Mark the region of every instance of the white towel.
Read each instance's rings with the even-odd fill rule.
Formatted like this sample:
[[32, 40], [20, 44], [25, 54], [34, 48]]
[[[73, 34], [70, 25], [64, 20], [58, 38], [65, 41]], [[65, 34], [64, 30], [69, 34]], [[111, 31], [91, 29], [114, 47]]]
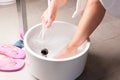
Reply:
[[12, 4], [16, 2], [16, 0], [0, 0], [0, 5], [7, 5]]

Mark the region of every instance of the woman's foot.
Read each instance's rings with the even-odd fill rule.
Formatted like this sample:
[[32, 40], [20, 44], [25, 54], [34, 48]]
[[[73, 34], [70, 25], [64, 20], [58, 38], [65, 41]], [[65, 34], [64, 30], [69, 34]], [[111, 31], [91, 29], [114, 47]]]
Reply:
[[67, 46], [64, 48], [56, 55], [55, 56], [54, 58], [57, 59], [61, 59], [71, 57], [77, 54], [77, 48], [71, 48], [68, 46]]

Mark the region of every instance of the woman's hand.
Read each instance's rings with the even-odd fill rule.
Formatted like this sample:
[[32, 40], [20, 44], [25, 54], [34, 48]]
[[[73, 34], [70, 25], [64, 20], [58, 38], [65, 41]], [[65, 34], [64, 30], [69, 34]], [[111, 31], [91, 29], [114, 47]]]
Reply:
[[55, 20], [58, 8], [64, 6], [67, 2], [67, 0], [51, 0], [50, 4], [47, 10], [45, 10], [45, 11], [41, 17], [42, 21], [42, 24], [47, 27], [49, 28], [53, 22]]
[[51, 7], [50, 11], [49, 8], [45, 10], [45, 11], [41, 17], [42, 21], [42, 24], [48, 28], [51, 26], [56, 17], [57, 9], [57, 7]]

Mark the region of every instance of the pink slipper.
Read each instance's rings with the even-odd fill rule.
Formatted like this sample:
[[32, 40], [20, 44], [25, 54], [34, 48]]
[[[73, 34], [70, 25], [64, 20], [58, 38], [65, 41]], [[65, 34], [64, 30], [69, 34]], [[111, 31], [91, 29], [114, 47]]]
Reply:
[[23, 68], [25, 64], [24, 60], [20, 59], [15, 59], [7, 58], [9, 59], [1, 60], [0, 61], [0, 71], [9, 72], [17, 71], [22, 69]]
[[26, 55], [26, 54], [25, 50], [19, 48], [15, 46], [8, 45], [8, 46], [1, 45], [0, 48], [0, 54], [2, 54], [15, 59], [24, 59]]

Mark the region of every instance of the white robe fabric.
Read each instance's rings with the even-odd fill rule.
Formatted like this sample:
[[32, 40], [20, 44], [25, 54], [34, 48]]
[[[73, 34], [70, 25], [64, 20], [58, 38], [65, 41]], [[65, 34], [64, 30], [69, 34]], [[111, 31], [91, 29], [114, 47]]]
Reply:
[[120, 18], [120, 0], [100, 0], [102, 4], [106, 10], [106, 12], [107, 12], [113, 16], [118, 17], [116, 18]]
[[[113, 16], [118, 17], [116, 18], [120, 18], [120, 0], [100, 0], [101, 4], [103, 5], [106, 10], [106, 12], [107, 12]], [[79, 13], [80, 15], [83, 10], [85, 6], [85, 4], [87, 0], [77, 0], [76, 6], [76, 10], [74, 12], [72, 16], [72, 18], [76, 17]]]
[[85, 6], [87, 0], [77, 0], [76, 4], [76, 8], [72, 16], [72, 18], [74, 18], [78, 15], [81, 14]]

